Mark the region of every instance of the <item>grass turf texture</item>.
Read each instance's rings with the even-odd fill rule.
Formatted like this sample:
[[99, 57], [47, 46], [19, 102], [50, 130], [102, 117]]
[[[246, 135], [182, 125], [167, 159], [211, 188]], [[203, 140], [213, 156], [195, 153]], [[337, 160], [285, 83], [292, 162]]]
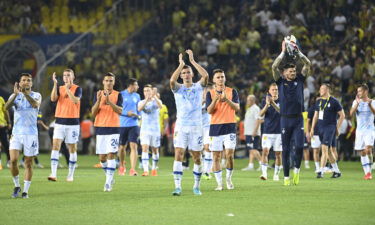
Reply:
[[[235, 161], [235, 171], [233, 176], [234, 190], [214, 191], [216, 184], [215, 179], [203, 180], [201, 184], [202, 196], [194, 196], [192, 192], [193, 179], [192, 170], [185, 171], [182, 182], [182, 196], [178, 197], [170, 195], [174, 188], [173, 178], [171, 173], [173, 158], [160, 158], [159, 177], [132, 177], [115, 175], [116, 182], [112, 192], [102, 192], [105, 179], [103, 170], [91, 167], [98, 161], [96, 156], [78, 156], [79, 167], [76, 171], [75, 181], [71, 183], [66, 182], [67, 168], [58, 169], [58, 182], [52, 182], [46, 181], [50, 171], [49, 167], [44, 169], [34, 169], [34, 177], [29, 191], [30, 199], [11, 199], [13, 184], [9, 170], [4, 168], [0, 173], [0, 224], [39, 224], [101, 224], [161, 224], [165, 225], [174, 224], [313, 224], [374, 224], [374, 219], [370, 217], [374, 213], [375, 199], [375, 180], [366, 181], [362, 179], [363, 173], [359, 162], [343, 162], [339, 164], [343, 177], [336, 179], [331, 179], [328, 173], [324, 179], [316, 180], [313, 168], [309, 170], [302, 169], [300, 182], [298, 186], [285, 187], [281, 178], [279, 182], [272, 181], [273, 170], [269, 170], [269, 180], [263, 181], [259, 179], [260, 172], [244, 172], [239, 170], [247, 164], [245, 159]], [[49, 166], [49, 155], [40, 155], [40, 160], [42, 164]], [[20, 181], [23, 188], [23, 169], [20, 169]], [[223, 177], [225, 182], [225, 171]]]

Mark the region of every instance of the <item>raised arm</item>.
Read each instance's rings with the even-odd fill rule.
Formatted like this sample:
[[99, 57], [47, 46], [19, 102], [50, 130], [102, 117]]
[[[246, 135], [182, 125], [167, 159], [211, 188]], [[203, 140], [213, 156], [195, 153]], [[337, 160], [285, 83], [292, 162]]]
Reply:
[[110, 95], [108, 90], [104, 90], [106, 103], [107, 104], [113, 109], [113, 111], [117, 113], [117, 114], [121, 114], [122, 112], [122, 107], [110, 101], [109, 96]]
[[54, 72], [52, 76], [52, 78], [54, 85], [53, 83], [53, 88], [51, 94], [51, 100], [52, 102], [56, 102], [58, 100], [57, 87], [58, 89], [57, 84], [56, 73]]
[[39, 100], [36, 100], [33, 98], [28, 94], [24, 92], [23, 93], [24, 95], [27, 100], [31, 105], [33, 108], [38, 108], [40, 106], [41, 102], [40, 98]]
[[[206, 99], [206, 101], [210, 103], [207, 107], [207, 111], [210, 115], [211, 114], [215, 112], [215, 109], [216, 105], [220, 98], [220, 94], [217, 93], [213, 96], [212, 97], [210, 92], [207, 92]], [[212, 98], [212, 102], [211, 100]]]
[[355, 102], [354, 100], [352, 107], [352, 109], [351, 107], [349, 114], [351, 118], [356, 111], [357, 111], [359, 104], [360, 99], [359, 99], [357, 95]]
[[306, 76], [310, 76], [311, 74], [311, 62], [302, 52], [298, 50], [298, 54], [299, 58], [302, 62], [304, 65], [302, 69], [302, 75], [306, 77]]
[[280, 74], [281, 74], [279, 69], [278, 68], [285, 55], [285, 50], [286, 52], [285, 45], [285, 41], [283, 41], [282, 44], [282, 51], [279, 56], [275, 59], [272, 65], [272, 72], [274, 80], [276, 81], [280, 78]]
[[177, 90], [180, 86], [179, 82], [178, 84], [177, 81], [177, 80], [185, 64], [183, 60], [183, 55], [181, 52], [179, 55], [179, 65], [172, 75], [170, 79], [170, 86], [172, 90]]
[[69, 82], [66, 84], [65, 85], [66, 91], [68, 96], [71, 101], [75, 104], [79, 103], [80, 97], [75, 96], [70, 90], [70, 88], [73, 84], [72, 80], [69, 79]]
[[15, 100], [15, 99], [19, 93], [20, 91], [18, 83], [16, 82], [14, 86], [14, 91], [13, 93], [8, 100], [5, 105], [5, 109], [8, 110], [12, 107]]
[[201, 78], [199, 81], [201, 84], [201, 85], [205, 87], [206, 86], [208, 82], [208, 78], [209, 76], [206, 70], [200, 65], [195, 61], [192, 50], [189, 49], [185, 51], [189, 56], [189, 60], [190, 62], [202, 77]]
[[96, 101], [94, 105], [92, 107], [91, 111], [93, 118], [95, 118], [98, 112], [99, 112], [101, 99], [102, 95], [102, 91], [100, 89], [97, 93], [96, 97]]
[[143, 109], [144, 109], [146, 105], [150, 100], [149, 98], [145, 98], [144, 101], [139, 102], [137, 108], [140, 113]]
[[270, 106], [271, 102], [270, 104], [270, 100], [269, 96], [266, 96], [266, 103], [259, 113], [259, 117], [264, 117], [265, 114]]

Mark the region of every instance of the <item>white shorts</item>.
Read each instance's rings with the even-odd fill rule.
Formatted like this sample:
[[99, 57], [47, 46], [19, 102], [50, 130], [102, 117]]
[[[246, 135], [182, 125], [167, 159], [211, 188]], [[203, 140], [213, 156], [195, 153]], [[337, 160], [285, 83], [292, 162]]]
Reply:
[[200, 127], [181, 127], [179, 130], [175, 129], [174, 134], [173, 142], [175, 148], [181, 148], [185, 149], [188, 148], [188, 150], [195, 151], [202, 151], [203, 147], [203, 141], [202, 128]]
[[211, 136], [210, 139], [210, 145], [209, 147], [210, 151], [223, 151], [223, 147], [226, 149], [232, 149], [234, 150], [236, 146], [236, 134], [232, 133], [230, 134], [223, 135], [217, 136]]
[[282, 151], [281, 134], [263, 134], [262, 137], [262, 148], [267, 148], [269, 150], [272, 146], [274, 151]]
[[96, 154], [104, 154], [115, 153], [118, 151], [119, 145], [119, 140], [120, 134], [109, 134], [107, 135], [96, 135]]
[[151, 134], [142, 134], [141, 132], [140, 137], [140, 141], [141, 145], [146, 145], [150, 146], [154, 148], [159, 148], [160, 146], [160, 134], [155, 135]]
[[319, 136], [320, 135], [314, 135], [311, 139], [311, 147], [314, 149], [320, 148], [321, 146], [321, 142]]
[[203, 144], [205, 145], [210, 144], [210, 138], [209, 133], [210, 127], [208, 126], [209, 127], [204, 127], [203, 130]]
[[361, 150], [365, 149], [366, 146], [374, 146], [375, 135], [375, 131], [356, 131], [355, 145], [354, 149], [357, 150]]
[[38, 155], [39, 152], [38, 135], [12, 135], [10, 139], [10, 145], [9, 149], [12, 150], [17, 150], [22, 151], [23, 148], [24, 157], [25, 156], [29, 157]]
[[55, 124], [53, 136], [53, 139], [58, 139], [63, 140], [68, 144], [74, 144], [78, 143], [80, 131], [80, 126], [78, 125], [69, 125]]

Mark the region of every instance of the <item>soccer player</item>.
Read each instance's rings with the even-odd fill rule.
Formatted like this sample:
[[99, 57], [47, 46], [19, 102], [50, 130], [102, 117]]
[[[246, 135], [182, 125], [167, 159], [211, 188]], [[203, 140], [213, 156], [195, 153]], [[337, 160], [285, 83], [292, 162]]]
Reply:
[[209, 138], [210, 122], [211, 117], [210, 115], [207, 111], [206, 98], [207, 92], [211, 90], [213, 86], [209, 85], [208, 86], [204, 88], [203, 96], [202, 109], [202, 116], [203, 136], [203, 147], [204, 153], [203, 174], [203, 178], [209, 180], [211, 177], [210, 172], [211, 174], [212, 168], [212, 155], [213, 153], [209, 150], [210, 136]]
[[261, 136], [260, 128], [260, 124], [259, 117], [260, 109], [258, 105], [256, 103], [256, 98], [254, 95], [251, 95], [247, 96], [247, 108], [244, 121], [244, 130], [246, 141], [246, 148], [248, 149], [249, 153], [249, 162], [248, 166], [242, 169], [242, 171], [250, 171], [254, 170], [254, 158], [258, 160], [260, 165], [261, 163], [261, 157], [259, 151], [257, 151], [261, 149], [260, 144], [260, 134]]
[[284, 174], [284, 185], [290, 185], [289, 171], [290, 169], [290, 153], [292, 149], [291, 141], [294, 140], [295, 146], [295, 166], [293, 180], [293, 184], [297, 185], [299, 182], [300, 165], [302, 160], [304, 140], [304, 131], [302, 114], [304, 107], [304, 98], [303, 93], [305, 77], [309, 75], [311, 70], [310, 68], [311, 64], [310, 60], [296, 47], [297, 53], [297, 57], [304, 65], [301, 74], [296, 74], [296, 64], [288, 63], [284, 65], [281, 71], [278, 68], [285, 55], [291, 53], [286, 53], [286, 44], [284, 40], [282, 43], [282, 52], [275, 60], [272, 66], [273, 77], [278, 87], [279, 93], [280, 109], [281, 119], [280, 119], [282, 138], [282, 147], [283, 151], [282, 158]]
[[[208, 74], [206, 70], [195, 61], [192, 50], [186, 50], [186, 52], [189, 56], [189, 61], [196, 69], [202, 77], [197, 83], [193, 83], [193, 77], [194, 75], [191, 67], [185, 64], [182, 53], [179, 54], [179, 65], [172, 75], [170, 81], [170, 86], [175, 98], [177, 113], [177, 117], [174, 132], [174, 137], [175, 159], [173, 165], [173, 169], [175, 188], [172, 194], [175, 196], [181, 196], [181, 183], [183, 172], [182, 161], [186, 149], [190, 150], [194, 163], [193, 173], [194, 175], [194, 180], [193, 193], [196, 195], [201, 195], [200, 186], [200, 181], [202, 173], [201, 158], [201, 153], [203, 145], [202, 128], [202, 102], [203, 88], [206, 86], [208, 78]], [[180, 76], [183, 82], [182, 85], [176, 81]]]
[[119, 147], [120, 129], [120, 116], [122, 112], [122, 94], [113, 89], [115, 82], [115, 75], [109, 72], [104, 75], [103, 80], [103, 90], [99, 90], [94, 98], [94, 104], [92, 108], [92, 114], [95, 119], [94, 124], [96, 136], [96, 152], [99, 156], [99, 159], [106, 176], [106, 179], [103, 191], [108, 192], [112, 191], [114, 180], [113, 176], [115, 172], [116, 166], [115, 158]]
[[145, 99], [138, 103], [138, 111], [141, 112], [141, 117], [142, 121], [140, 131], [140, 138], [142, 149], [142, 163], [144, 172], [143, 172], [142, 176], [149, 176], [149, 149], [151, 146], [152, 153], [152, 157], [153, 161], [152, 166], [151, 176], [157, 176], [157, 171], [156, 169], [159, 156], [160, 138], [160, 133], [159, 112], [162, 105], [161, 101], [153, 90], [152, 85], [148, 84], [149, 85], [145, 85], [143, 90]]
[[32, 169], [32, 165], [33, 157], [37, 155], [39, 150], [38, 140], [37, 117], [42, 98], [40, 93], [32, 91], [32, 75], [23, 72], [20, 76], [19, 83], [16, 82], [14, 86], [14, 93], [9, 98], [5, 106], [7, 110], [13, 106], [14, 112], [14, 124], [10, 141], [10, 169], [15, 187], [12, 196], [14, 198], [18, 197], [21, 191], [19, 179], [19, 171], [17, 163], [18, 163], [19, 153], [22, 149], [25, 157], [25, 163], [24, 186], [22, 196], [22, 198], [28, 198], [28, 192], [31, 182], [33, 172]]
[[355, 149], [360, 152], [362, 166], [365, 174], [364, 179], [368, 180], [372, 179], [371, 168], [371, 161], [373, 160], [368, 158], [372, 156], [372, 152], [374, 144], [375, 134], [374, 118], [375, 112], [375, 100], [369, 98], [368, 93], [369, 90], [367, 84], [361, 84], [357, 89], [357, 94], [356, 98], [353, 102], [352, 107], [350, 111], [350, 117], [356, 113], [357, 126], [356, 130]]
[[[315, 111], [314, 115], [311, 129], [310, 136], [314, 138], [314, 134], [316, 123], [319, 123], [319, 127], [318, 132], [321, 143], [322, 154], [320, 164], [320, 169], [317, 174], [317, 178], [323, 178], [324, 170], [330, 152], [330, 162], [333, 168], [332, 178], [338, 178], [342, 175], [337, 165], [337, 161], [334, 150], [333, 152], [332, 147], [335, 147], [336, 138], [336, 134], [342, 123], [345, 117], [345, 115], [341, 105], [338, 100], [330, 95], [330, 86], [327, 84], [322, 84], [319, 91], [321, 97], [316, 103]], [[339, 118], [337, 122], [337, 115], [339, 115]]]
[[127, 83], [127, 89], [120, 92], [122, 96], [123, 102], [123, 106], [122, 113], [120, 116], [120, 141], [119, 156], [120, 160], [119, 171], [119, 175], [125, 175], [126, 171], [125, 162], [126, 150], [128, 143], [130, 146], [130, 163], [131, 167], [129, 173], [130, 176], [137, 176], [137, 173], [135, 169], [137, 161], [138, 155], [138, 150], [137, 152], [138, 145], [139, 131], [138, 121], [140, 117], [138, 109], [138, 104], [140, 100], [140, 96], [137, 92], [139, 87], [136, 79], [130, 78]]
[[280, 115], [279, 103], [278, 96], [278, 88], [276, 83], [272, 83], [269, 88], [268, 94], [267, 94], [265, 102], [262, 102], [263, 107], [259, 114], [260, 117], [264, 117], [264, 125], [262, 139], [262, 145], [263, 149], [261, 158], [262, 162], [261, 169], [263, 174], [259, 177], [263, 180], [267, 180], [268, 156], [269, 152], [272, 146], [275, 153], [275, 167], [273, 179], [275, 181], [279, 181], [279, 175], [281, 168], [282, 147], [281, 140]]
[[238, 94], [236, 90], [226, 86], [226, 79], [224, 71], [220, 69], [213, 70], [213, 81], [215, 85], [213, 89], [208, 92], [206, 98], [207, 112], [211, 114], [210, 129], [209, 136], [210, 134], [211, 142], [209, 148], [213, 153], [213, 171], [218, 185], [215, 190], [219, 191], [223, 191], [222, 170], [220, 163], [222, 156], [223, 147], [224, 145], [226, 160], [226, 184], [228, 190], [234, 189], [234, 186], [232, 182], [232, 177], [234, 165], [234, 152], [236, 144], [236, 119], [235, 113], [240, 110]]
[[6, 154], [7, 158], [6, 164], [8, 164], [8, 163], [10, 159], [9, 150], [8, 131], [11, 127], [11, 124], [9, 114], [5, 107], [5, 103], [4, 98], [0, 96], [0, 140], [1, 144], [0, 149], [0, 170], [2, 170], [1, 155], [1, 148], [3, 149]]
[[58, 82], [56, 78], [56, 73], [53, 73], [52, 78], [54, 85], [51, 94], [51, 101], [57, 103], [55, 114], [56, 121], [55, 122], [51, 155], [51, 173], [47, 180], [53, 181], [57, 181], [57, 171], [59, 156], [59, 152], [63, 141], [67, 144], [69, 151], [69, 172], [66, 180], [69, 182], [73, 182], [77, 159], [77, 144], [79, 140], [80, 126], [80, 99], [82, 95], [82, 88], [73, 83], [75, 76], [73, 70], [69, 69], [65, 69], [63, 72], [63, 79], [64, 85], [58, 87]]

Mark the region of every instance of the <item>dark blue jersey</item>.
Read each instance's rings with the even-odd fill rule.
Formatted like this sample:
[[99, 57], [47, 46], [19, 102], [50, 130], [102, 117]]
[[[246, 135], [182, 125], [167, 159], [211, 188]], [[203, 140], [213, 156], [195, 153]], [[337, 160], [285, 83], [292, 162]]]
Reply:
[[280, 106], [280, 112], [282, 116], [290, 116], [294, 117], [301, 116], [304, 109], [304, 97], [303, 93], [305, 77], [301, 74], [297, 74], [296, 78], [290, 82], [281, 76], [276, 82], [278, 86]]
[[329, 97], [327, 102], [327, 99], [320, 99], [316, 102], [315, 107], [315, 111], [323, 111], [323, 119], [319, 118], [318, 121], [319, 126], [321, 127], [329, 125], [336, 125], [337, 123], [338, 112], [342, 110], [342, 106], [341, 105], [337, 99], [333, 97]]
[[[281, 133], [280, 122], [280, 113], [271, 105], [267, 110], [264, 116], [263, 131], [264, 134], [279, 134]], [[260, 107], [262, 110], [266, 104], [265, 98], [261, 103]], [[279, 100], [276, 100], [275, 102], [279, 107]]]

